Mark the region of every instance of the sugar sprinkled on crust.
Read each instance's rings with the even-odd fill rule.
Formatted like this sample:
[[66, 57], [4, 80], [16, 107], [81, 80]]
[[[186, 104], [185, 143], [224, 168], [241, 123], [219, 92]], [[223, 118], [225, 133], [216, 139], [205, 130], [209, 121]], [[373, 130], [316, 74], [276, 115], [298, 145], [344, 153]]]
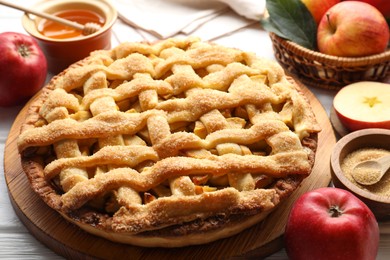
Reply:
[[320, 129], [308, 102], [297, 90], [292, 80], [286, 77], [280, 66], [273, 62], [258, 58], [254, 54], [201, 41], [195, 38], [170, 39], [153, 44], [137, 43], [124, 43], [109, 51], [96, 51], [87, 58], [75, 64], [54, 78], [43, 90], [41, 95], [31, 106], [18, 141], [23, 166], [36, 192], [52, 207], [58, 211], [67, 219], [77, 224], [87, 231], [115, 241], [147, 246], [181, 246], [208, 242], [234, 234], [260, 221], [293, 192], [304, 178], [309, 175], [313, 166], [317, 134]]

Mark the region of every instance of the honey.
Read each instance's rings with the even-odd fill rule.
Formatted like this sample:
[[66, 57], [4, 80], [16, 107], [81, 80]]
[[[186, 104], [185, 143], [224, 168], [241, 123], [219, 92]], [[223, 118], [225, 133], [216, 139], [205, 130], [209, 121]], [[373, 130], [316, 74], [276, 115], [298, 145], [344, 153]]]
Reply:
[[[59, 23], [47, 20], [43, 20], [38, 26], [38, 31], [43, 35], [50, 38], [57, 39], [65, 39], [81, 37], [83, 36], [81, 31], [61, 24]], [[105, 20], [102, 16], [95, 12], [89, 10], [73, 9], [70, 10], [65, 10], [54, 13], [54, 15], [71, 21], [77, 22], [81, 24], [85, 24], [91, 22], [104, 26]]]
[[360, 163], [364, 161], [370, 160], [377, 159], [390, 154], [390, 151], [388, 150], [376, 148], [364, 148], [354, 151], [347, 155], [341, 163], [341, 169], [344, 174], [350, 182], [362, 189], [377, 195], [390, 197], [390, 173], [386, 173], [378, 183], [371, 185], [363, 185], [356, 182], [352, 176], [352, 171], [355, 166]]

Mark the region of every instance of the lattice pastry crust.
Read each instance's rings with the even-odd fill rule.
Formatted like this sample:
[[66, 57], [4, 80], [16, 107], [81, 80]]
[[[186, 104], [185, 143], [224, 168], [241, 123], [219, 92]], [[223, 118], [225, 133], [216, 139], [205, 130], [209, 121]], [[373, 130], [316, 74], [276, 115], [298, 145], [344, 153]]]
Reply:
[[109, 51], [97, 51], [53, 78], [31, 105], [18, 142], [23, 167], [34, 189], [48, 205], [62, 214], [65, 218], [92, 233], [116, 241], [144, 246], [182, 246], [205, 243], [235, 234], [260, 221], [295, 190], [303, 179], [310, 174], [313, 165], [319, 127], [308, 102], [275, 62], [259, 58], [254, 54], [201, 41], [195, 38], [165, 40], [154, 44], [138, 43], [124, 43]]

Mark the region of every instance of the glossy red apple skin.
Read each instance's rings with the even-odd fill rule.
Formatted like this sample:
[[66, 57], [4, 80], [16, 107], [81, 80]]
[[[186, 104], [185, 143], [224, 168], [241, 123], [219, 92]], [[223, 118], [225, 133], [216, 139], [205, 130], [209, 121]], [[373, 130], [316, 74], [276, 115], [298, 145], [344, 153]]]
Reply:
[[390, 120], [388, 121], [369, 122], [358, 120], [353, 119], [345, 116], [335, 109], [336, 114], [338, 118], [344, 127], [350, 131], [355, 131], [368, 128], [377, 128], [390, 129]]
[[[287, 254], [291, 260], [309, 259], [324, 260], [332, 259], [374, 260], [378, 252], [379, 240], [379, 229], [378, 224], [371, 210], [360, 200], [354, 195], [348, 191], [337, 188], [326, 187], [307, 192], [298, 198], [294, 204], [288, 218], [285, 233], [285, 245]], [[337, 208], [341, 211], [341, 215], [332, 217], [331, 214], [332, 208]]]
[[317, 24], [318, 25], [321, 19], [328, 9], [334, 5], [340, 2], [340, 0], [301, 0], [306, 6], [312, 15], [314, 19]]
[[[346, 129], [350, 131], [354, 131], [369, 128], [379, 128], [390, 129], [390, 84], [370, 81], [362, 81], [347, 85], [338, 91], [333, 100], [333, 108], [339, 120]], [[377, 100], [377, 103], [370, 105], [366, 102], [363, 102], [368, 98]]]
[[320, 21], [317, 31], [317, 40], [318, 48], [321, 53], [342, 57], [359, 57], [377, 54], [384, 52], [387, 48], [390, 36], [389, 31], [389, 27], [383, 15], [373, 6], [363, 2], [355, 1], [345, 1], [337, 4], [330, 8]]
[[[386, 18], [390, 18], [390, 1], [388, 0], [356, 0], [354, 1], [359, 1], [364, 2], [370, 4], [378, 9]], [[350, 0], [344, 0], [347, 1], [352, 1]]]
[[37, 42], [30, 36], [24, 34], [13, 32], [5, 32], [0, 34], [0, 106], [4, 107], [18, 105], [23, 103], [35, 94], [43, 85], [46, 79], [47, 71], [47, 62], [45, 57]]

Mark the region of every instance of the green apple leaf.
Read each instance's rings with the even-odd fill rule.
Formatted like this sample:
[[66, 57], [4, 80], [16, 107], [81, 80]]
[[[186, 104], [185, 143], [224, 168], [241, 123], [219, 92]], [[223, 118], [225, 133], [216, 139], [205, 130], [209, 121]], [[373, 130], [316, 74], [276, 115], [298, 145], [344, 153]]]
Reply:
[[316, 43], [317, 25], [312, 15], [305, 5], [299, 0], [266, 0], [266, 5], [269, 15], [267, 18], [260, 20], [261, 24], [265, 30], [272, 32], [281, 37], [287, 39], [307, 48], [315, 50], [317, 45]]

